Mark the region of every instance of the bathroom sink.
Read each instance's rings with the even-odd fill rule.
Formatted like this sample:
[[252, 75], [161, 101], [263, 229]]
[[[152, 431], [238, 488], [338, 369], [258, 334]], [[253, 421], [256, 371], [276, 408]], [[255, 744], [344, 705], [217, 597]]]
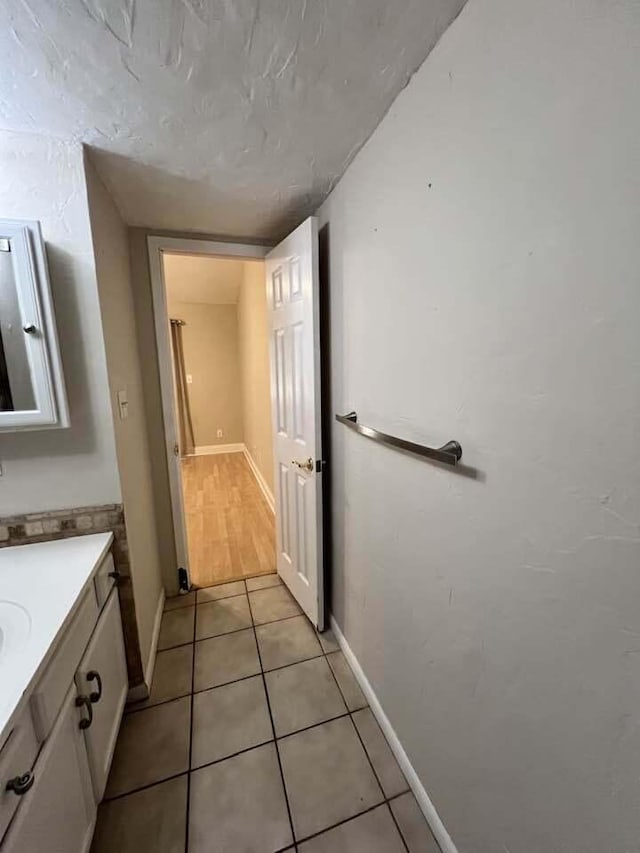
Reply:
[[31, 618], [27, 610], [19, 604], [10, 601], [0, 600], [0, 664], [6, 662], [13, 652], [20, 649], [28, 639], [31, 631]]

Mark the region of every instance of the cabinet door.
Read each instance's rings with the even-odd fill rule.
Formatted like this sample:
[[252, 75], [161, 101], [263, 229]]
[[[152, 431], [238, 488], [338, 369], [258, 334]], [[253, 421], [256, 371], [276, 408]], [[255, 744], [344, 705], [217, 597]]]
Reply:
[[73, 684], [67, 694], [56, 723], [45, 744], [34, 767], [34, 784], [22, 797], [22, 801], [2, 845], [2, 853], [84, 853], [89, 849], [95, 823], [96, 809], [83, 735], [79, 725], [82, 715], [75, 704], [76, 690]]
[[84, 733], [96, 800], [100, 801], [103, 796], [118, 733], [128, 688], [128, 682], [119, 604], [117, 590], [113, 589], [100, 617], [89, 644], [76, 673], [76, 684], [79, 694], [90, 696], [92, 700], [93, 721]]

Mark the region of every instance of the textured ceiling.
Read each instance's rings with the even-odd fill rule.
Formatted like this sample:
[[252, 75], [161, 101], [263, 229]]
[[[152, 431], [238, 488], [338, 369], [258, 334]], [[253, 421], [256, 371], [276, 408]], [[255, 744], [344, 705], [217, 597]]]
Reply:
[[104, 0], [5, 0], [0, 38], [2, 81], [0, 88], [0, 127], [77, 139], [90, 145], [95, 163], [129, 225], [268, 238], [277, 237], [316, 208], [444, 30], [464, 5], [465, 0]]
[[237, 303], [244, 274], [245, 261], [189, 255], [171, 254], [164, 252], [163, 257], [164, 275], [169, 306], [182, 302], [218, 304], [230, 304]]

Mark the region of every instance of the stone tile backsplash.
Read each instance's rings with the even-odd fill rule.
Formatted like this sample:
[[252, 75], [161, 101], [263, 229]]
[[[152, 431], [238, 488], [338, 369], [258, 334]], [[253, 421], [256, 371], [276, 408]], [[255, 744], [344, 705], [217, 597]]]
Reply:
[[143, 682], [143, 673], [130, 568], [128, 544], [123, 506], [119, 504], [105, 505], [67, 509], [0, 518], [0, 548], [66, 538], [81, 535], [111, 531], [114, 535], [113, 554], [115, 565], [121, 576], [118, 588], [122, 617], [130, 688]]

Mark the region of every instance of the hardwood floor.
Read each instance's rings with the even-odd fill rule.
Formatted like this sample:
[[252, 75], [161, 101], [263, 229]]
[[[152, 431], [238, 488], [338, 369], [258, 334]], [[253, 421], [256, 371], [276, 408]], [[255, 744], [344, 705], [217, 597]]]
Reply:
[[197, 586], [208, 586], [218, 582], [271, 572], [275, 572], [275, 520], [242, 452], [216, 455], [187, 457], [181, 461], [190, 564], [191, 583]]

